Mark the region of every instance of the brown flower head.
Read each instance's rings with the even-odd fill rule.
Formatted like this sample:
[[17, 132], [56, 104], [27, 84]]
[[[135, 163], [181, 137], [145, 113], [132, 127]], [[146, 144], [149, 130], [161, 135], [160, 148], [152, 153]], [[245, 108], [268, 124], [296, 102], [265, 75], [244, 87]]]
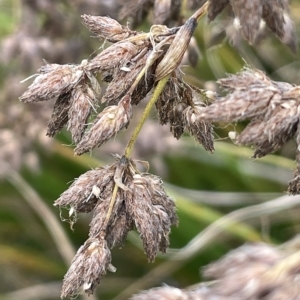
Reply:
[[94, 121], [93, 124], [87, 133], [83, 137], [75, 149], [75, 154], [80, 155], [98, 146], [99, 147], [108, 140], [112, 137], [116, 135], [119, 131], [125, 127], [127, 127], [132, 116], [132, 111], [130, 101], [130, 97], [126, 94], [120, 101], [118, 105], [106, 107], [97, 117]]
[[170, 123], [170, 130], [173, 134], [175, 138], [179, 139], [185, 130], [192, 135], [207, 151], [212, 152], [214, 151], [213, 142], [213, 129], [211, 124], [204, 119], [201, 118], [202, 111], [205, 106], [203, 99], [207, 97], [203, 97], [202, 92], [198, 89], [190, 86], [182, 80], [178, 73], [172, 76], [168, 81], [163, 91], [155, 104], [159, 115], [159, 120], [162, 125]]
[[103, 198], [103, 194], [107, 193], [112, 191], [113, 187], [113, 179], [115, 171], [116, 165], [106, 166], [89, 171], [85, 173], [75, 180], [69, 188], [55, 201], [54, 205], [61, 207], [66, 207], [70, 208], [70, 211], [79, 213], [82, 212], [89, 212], [93, 210], [99, 201]]
[[96, 286], [99, 285], [101, 278], [105, 275], [107, 270], [114, 271], [116, 270], [111, 264], [111, 253], [107, 246], [107, 244], [105, 240], [93, 238], [89, 238], [84, 245], [80, 247], [76, 255], [73, 260], [69, 269], [64, 278], [64, 280], [61, 295], [62, 298], [67, 297], [72, 297], [76, 296], [80, 293], [81, 289], [89, 295], [92, 294]]
[[68, 118], [68, 114], [70, 107], [70, 102], [71, 94], [72, 93], [68, 92], [67, 93], [59, 95], [59, 96], [56, 100], [54, 105], [52, 114], [49, 122], [47, 128], [47, 136], [52, 137], [62, 129], [67, 123], [69, 119]]
[[[160, 184], [155, 184], [155, 182], [144, 175], [135, 174], [133, 180], [128, 185], [129, 191], [125, 191], [124, 195], [126, 199], [126, 209], [128, 214], [132, 219], [140, 235], [143, 242], [143, 248], [144, 248], [149, 261], [153, 262], [158, 251], [165, 252], [169, 244], [169, 240], [168, 238], [170, 231], [171, 221], [175, 224], [177, 223], [177, 219], [175, 216], [175, 207], [170, 207], [170, 200], [166, 198], [165, 193], [156, 192], [161, 188]], [[164, 205], [167, 201], [168, 206]], [[158, 185], [158, 189], [154, 188]]]
[[[252, 145], [256, 148], [253, 157], [258, 158], [278, 150], [290, 139], [297, 135], [296, 141], [298, 146], [297, 153], [299, 146], [298, 130], [300, 115], [299, 101], [300, 97], [300, 90], [299, 86], [294, 86], [288, 83], [278, 82], [273, 81], [266, 77], [261, 71], [245, 68], [242, 72], [236, 75], [231, 75], [227, 78], [219, 80], [220, 85], [228, 92], [227, 96], [221, 97], [214, 102], [209, 106], [203, 108], [200, 114], [201, 119], [210, 122], [223, 121], [230, 122], [250, 119], [250, 122], [242, 132], [237, 136], [236, 143], [240, 145]], [[294, 180], [290, 182], [289, 191], [292, 194], [299, 193], [299, 172], [296, 171]], [[298, 153], [297, 155], [297, 163], [299, 168]]]
[[92, 32], [98, 37], [102, 38], [110, 42], [114, 43], [125, 39], [129, 37], [137, 34], [137, 32], [131, 30], [127, 27], [123, 26], [113, 19], [109, 17], [96, 16], [86, 15], [81, 15], [82, 23]]

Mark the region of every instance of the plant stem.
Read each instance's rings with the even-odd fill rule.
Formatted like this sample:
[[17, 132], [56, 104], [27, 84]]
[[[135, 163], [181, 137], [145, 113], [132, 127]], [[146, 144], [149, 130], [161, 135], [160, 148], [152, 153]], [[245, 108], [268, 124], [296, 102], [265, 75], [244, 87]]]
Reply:
[[119, 188], [117, 184], [116, 185], [115, 183], [114, 188], [110, 202], [110, 203], [106, 216], [103, 228], [104, 228], [105, 231], [106, 229], [106, 228], [109, 222], [113, 209], [114, 205], [116, 201], [118, 189]]
[[145, 109], [138, 124], [135, 129], [126, 147], [125, 152], [125, 157], [129, 159], [131, 155], [134, 145], [141, 130], [147, 118], [151, 111], [151, 109], [157, 100], [163, 90], [165, 85], [169, 79], [170, 75], [167, 75], [159, 81], [154, 91], [152, 96]]

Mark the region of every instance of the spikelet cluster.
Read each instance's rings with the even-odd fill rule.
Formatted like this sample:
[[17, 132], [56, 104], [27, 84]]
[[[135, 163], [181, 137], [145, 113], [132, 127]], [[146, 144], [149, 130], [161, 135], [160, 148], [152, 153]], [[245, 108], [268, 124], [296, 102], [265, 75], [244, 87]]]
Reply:
[[218, 99], [209, 106], [202, 109], [201, 118], [209, 122], [220, 122], [218, 121], [232, 122], [244, 120], [251, 120], [245, 129], [237, 136], [236, 141], [237, 145], [251, 145], [255, 147], [253, 158], [259, 158], [278, 150], [289, 140], [295, 137], [297, 143], [296, 158], [298, 166], [296, 171], [294, 180], [290, 182], [288, 190], [290, 194], [300, 194], [299, 175], [299, 160], [300, 140], [299, 136], [300, 132], [299, 126], [300, 110], [300, 87], [288, 83], [272, 81], [263, 72], [246, 67], [243, 71], [235, 75], [229, 75], [228, 78], [220, 79], [218, 82], [223, 89], [227, 92], [227, 95]]
[[[93, 216], [90, 223], [89, 238], [78, 251], [64, 279], [62, 291], [62, 297], [73, 296], [79, 293], [82, 289], [88, 294], [92, 293], [108, 269], [115, 272], [115, 268], [111, 265], [111, 256], [110, 249], [123, 244], [129, 231], [135, 228], [140, 235], [148, 260], [152, 263], [159, 251], [165, 253], [169, 243], [170, 225], [177, 225], [178, 221], [174, 202], [165, 192], [161, 179], [157, 176], [146, 173], [140, 173], [137, 169], [137, 161], [129, 160], [124, 157], [116, 156], [116, 163], [89, 171], [79, 177], [55, 202], [55, 206], [68, 208], [70, 218], [75, 218], [79, 212], [92, 212]], [[119, 186], [115, 198], [115, 202], [108, 220], [107, 217], [115, 186]]]
[[[81, 65], [72, 65], [46, 64], [38, 70], [34, 80], [19, 99], [25, 103], [53, 100], [55, 101], [51, 118], [48, 124], [47, 135], [52, 137], [66, 127], [71, 133], [72, 139], [75, 144], [75, 154], [80, 155], [102, 145], [117, 134], [121, 130], [129, 125], [132, 115], [132, 105], [138, 105], [156, 85], [159, 80], [168, 75], [172, 74], [166, 89], [157, 104], [158, 114], [168, 116], [161, 119], [161, 124], [170, 123], [171, 131], [177, 139], [185, 130], [192, 134], [208, 151], [213, 152], [212, 128], [210, 124], [204, 123], [197, 117], [190, 118], [192, 113], [185, 113], [184, 109], [193, 110], [193, 116], [199, 115], [198, 105], [194, 101], [197, 90], [190, 87], [184, 82], [179, 74], [178, 69], [197, 25], [197, 19], [193, 16], [187, 20], [185, 24], [179, 28], [169, 28], [163, 25], [153, 25], [148, 33], [132, 31], [127, 27], [123, 26], [113, 19], [106, 17], [82, 15], [82, 23], [98, 37], [113, 42], [110, 46], [91, 59], [82, 61]], [[101, 94], [101, 83], [97, 80], [98, 76], [108, 84], [104, 94]], [[167, 98], [171, 92], [172, 100]]]

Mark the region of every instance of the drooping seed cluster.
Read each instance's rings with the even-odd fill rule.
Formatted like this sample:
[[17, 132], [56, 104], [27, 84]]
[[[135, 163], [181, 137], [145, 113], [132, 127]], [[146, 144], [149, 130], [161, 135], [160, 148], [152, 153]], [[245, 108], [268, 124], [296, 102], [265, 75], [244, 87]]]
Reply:
[[177, 288], [167, 286], [144, 291], [130, 298], [132, 300], [143, 300], [154, 299], [169, 300], [173, 299], [206, 300], [235, 300], [242, 299], [246, 300], [255, 299], [263, 299], [267, 300], [280, 299], [298, 299], [300, 293], [299, 280], [299, 270], [300, 264], [299, 257], [299, 253], [290, 253], [271, 246], [267, 244], [259, 243], [255, 244], [246, 244], [232, 251], [224, 257], [217, 261], [207, 266], [204, 270], [204, 277], [215, 280], [211, 282], [199, 284], [194, 288], [190, 288], [186, 290], [181, 290]]
[[[94, 212], [90, 223], [89, 238], [78, 251], [64, 279], [62, 297], [75, 296], [82, 288], [86, 293], [91, 294], [99, 283], [101, 278], [108, 271], [116, 270], [111, 264], [111, 256], [110, 249], [123, 244], [129, 231], [136, 228], [142, 240], [144, 249], [149, 261], [154, 261], [156, 254], [160, 251], [164, 253], [169, 245], [169, 239], [170, 227], [178, 222], [175, 205], [172, 199], [167, 196], [163, 187], [161, 179], [157, 176], [146, 173], [140, 173], [137, 169], [137, 161], [129, 160], [124, 157], [116, 156], [117, 162], [112, 165], [99, 168], [89, 171], [75, 180], [68, 190], [63, 193], [55, 202], [55, 206], [69, 208], [69, 216], [72, 218], [81, 212]], [[114, 204], [109, 219], [107, 219], [107, 214], [110, 208], [113, 192], [116, 185], [118, 186]]]
[[290, 182], [288, 191], [292, 194], [300, 194], [300, 188], [299, 179], [300, 161], [299, 159], [300, 143], [300, 87], [288, 83], [272, 81], [262, 71], [246, 68], [243, 71], [235, 75], [231, 75], [227, 78], [221, 79], [218, 82], [223, 89], [229, 94], [218, 99], [209, 106], [203, 108], [200, 115], [201, 119], [210, 122], [217, 122], [221, 121], [232, 122], [244, 120], [250, 120], [250, 122], [242, 132], [237, 136], [236, 143], [240, 145], [253, 145], [255, 148], [253, 158], [259, 158], [278, 150], [289, 140], [295, 136], [297, 144], [297, 153], [296, 157], [298, 165], [294, 180]]

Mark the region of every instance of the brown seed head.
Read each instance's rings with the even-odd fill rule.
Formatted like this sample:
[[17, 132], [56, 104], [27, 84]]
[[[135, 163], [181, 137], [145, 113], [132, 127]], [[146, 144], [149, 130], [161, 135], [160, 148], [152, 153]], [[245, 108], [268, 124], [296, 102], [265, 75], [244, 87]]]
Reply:
[[129, 191], [124, 191], [126, 209], [128, 214], [132, 219], [141, 237], [143, 243], [143, 247], [150, 262], [154, 261], [156, 255], [158, 251], [165, 252], [169, 244], [169, 240], [168, 237], [170, 232], [171, 220], [175, 223], [174, 211], [165, 208], [166, 199], [160, 200], [158, 194], [156, 194], [156, 203], [161, 203], [162, 205], [158, 204], [154, 204], [153, 200], [155, 192], [153, 189], [154, 184], [145, 176], [136, 174], [134, 176], [133, 181], [128, 184]]
[[61, 294], [61, 298], [68, 297], [73, 297], [79, 294], [81, 288], [89, 295], [93, 293], [94, 290], [100, 282], [100, 280], [106, 273], [107, 269], [114, 269], [111, 265], [111, 254], [108, 248], [105, 240], [93, 238], [89, 238], [84, 245], [80, 247], [76, 255], [73, 260], [69, 269], [64, 278], [64, 280]]
[[76, 144], [79, 143], [82, 137], [87, 126], [87, 122], [90, 115], [93, 109], [95, 110], [98, 105], [98, 100], [93, 90], [86, 84], [80, 84], [73, 89], [71, 93], [70, 108], [68, 114], [68, 120], [67, 129], [71, 131], [72, 139]]
[[90, 31], [94, 33], [99, 37], [107, 40], [114, 43], [125, 39], [131, 36], [137, 35], [137, 31], [132, 31], [127, 27], [123, 26], [120, 24], [115, 20], [109, 17], [96, 16], [86, 15], [82, 15], [81, 18], [82, 18], [82, 22]]
[[211, 124], [207, 122], [204, 122], [201, 118], [201, 113], [203, 110], [203, 105], [196, 105], [193, 107], [190, 106], [185, 109], [183, 113], [184, 117], [184, 124], [185, 130], [191, 134], [205, 149], [211, 153], [215, 152], [214, 151], [213, 133], [213, 129]]
[[80, 66], [68, 65], [64, 65], [62, 66], [58, 65], [50, 66], [52, 65], [41, 68], [41, 74], [37, 76], [31, 85], [27, 89], [20, 98], [20, 100], [26, 103], [33, 102], [50, 100], [50, 99], [59, 97], [62, 94], [64, 94], [71, 90], [82, 78], [84, 74], [83, 70]]
[[71, 92], [66, 92], [68, 93], [62, 94], [57, 98], [57, 99], [54, 105], [52, 114], [49, 122], [47, 127], [47, 131], [46, 135], [50, 137], [52, 137], [57, 133], [67, 124], [68, 120], [68, 113], [70, 108], [70, 104]]
[[[75, 180], [69, 188], [55, 201], [54, 206], [64, 207], [68, 207], [76, 212], [89, 212], [93, 210], [99, 200], [103, 198], [103, 193], [107, 192], [111, 187], [113, 183], [113, 178], [115, 170], [115, 166], [114, 165], [110, 166], [106, 166], [89, 171], [85, 173]], [[106, 193], [104, 196], [106, 197]]]
[[110, 106], [104, 109], [97, 117], [94, 121], [89, 131], [85, 134], [80, 142], [75, 149], [75, 154], [80, 155], [98, 146], [99, 147], [108, 140], [112, 137], [116, 135], [119, 131], [128, 125], [132, 115], [132, 113], [130, 101], [130, 97], [126, 94], [120, 101], [118, 105], [114, 106]]

